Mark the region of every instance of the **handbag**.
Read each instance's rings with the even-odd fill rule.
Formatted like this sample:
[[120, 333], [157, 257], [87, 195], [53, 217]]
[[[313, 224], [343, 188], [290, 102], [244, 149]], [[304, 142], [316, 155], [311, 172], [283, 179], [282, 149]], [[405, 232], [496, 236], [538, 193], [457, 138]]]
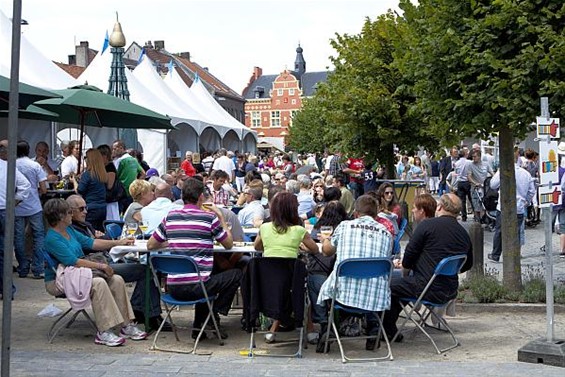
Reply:
[[111, 189], [106, 189], [106, 202], [109, 203], [117, 202], [125, 198], [126, 196], [125, 188], [124, 187], [120, 180], [116, 178], [113, 185]]
[[[103, 252], [95, 252], [97, 253], [92, 253], [87, 255], [85, 258], [87, 260], [98, 263], [107, 264], [107, 259]], [[109, 277], [106, 272], [97, 268], [92, 268], [92, 274], [93, 278], [96, 277], [101, 277], [107, 280]]]

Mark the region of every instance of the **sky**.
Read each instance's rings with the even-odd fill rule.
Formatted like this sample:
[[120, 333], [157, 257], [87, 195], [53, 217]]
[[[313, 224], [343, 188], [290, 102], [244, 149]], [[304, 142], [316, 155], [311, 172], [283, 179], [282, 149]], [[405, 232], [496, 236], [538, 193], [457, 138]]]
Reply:
[[[330, 40], [337, 34], [359, 34], [366, 18], [373, 20], [390, 9], [398, 9], [398, 0], [165, 0], [91, 0], [87, 1], [57, 0], [22, 0], [22, 17], [30, 24], [22, 27], [23, 35], [48, 58], [55, 61], [68, 63], [68, 55], [74, 54], [74, 46], [81, 41], [88, 41], [91, 48], [99, 50], [102, 46], [106, 31], [112, 33], [117, 11], [126, 40], [126, 47], [135, 41], [142, 46], [146, 41], [165, 40], [165, 50], [173, 53], [189, 51], [192, 60], [204, 67], [208, 67], [211, 73], [238, 93], [242, 92], [256, 66], [261, 67], [264, 74], [276, 74], [286, 69], [293, 69], [298, 43], [302, 45], [307, 71], [321, 71], [332, 68], [329, 57], [336, 54], [330, 45]], [[0, 9], [7, 17], [12, 18], [13, 0], [0, 0]]]

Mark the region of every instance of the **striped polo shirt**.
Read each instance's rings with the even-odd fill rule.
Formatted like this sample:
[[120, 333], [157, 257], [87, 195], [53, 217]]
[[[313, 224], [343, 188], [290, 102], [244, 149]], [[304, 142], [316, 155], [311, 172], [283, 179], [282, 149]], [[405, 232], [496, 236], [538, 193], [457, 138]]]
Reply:
[[[213, 246], [214, 240], [221, 242], [227, 237], [227, 233], [222, 227], [219, 218], [212, 212], [204, 211], [195, 205], [187, 204], [181, 209], [170, 211], [152, 235], [157, 241], [162, 242], [168, 241], [168, 249], [171, 253], [191, 256], [197, 264], [200, 270], [202, 281], [207, 281], [213, 268]], [[178, 275], [168, 275], [167, 280], [167, 285], [177, 285], [193, 283], [198, 281], [198, 274], [180, 274]]]

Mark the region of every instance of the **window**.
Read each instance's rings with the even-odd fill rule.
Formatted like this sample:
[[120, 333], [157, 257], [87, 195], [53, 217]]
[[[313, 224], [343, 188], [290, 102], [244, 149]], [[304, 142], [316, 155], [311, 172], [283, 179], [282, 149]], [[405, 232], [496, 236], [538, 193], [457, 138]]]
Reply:
[[292, 88], [290, 89], [289, 90], [289, 95], [291, 96], [295, 95], [295, 90], [296, 89]]
[[271, 127], [279, 127], [281, 126], [280, 111], [271, 111]]
[[277, 91], [277, 95], [280, 96], [284, 95], [283, 94], [283, 89], [278, 89]]
[[253, 111], [251, 115], [251, 127], [253, 128], [257, 128], [261, 126], [261, 121], [260, 112], [258, 111]]
[[296, 105], [296, 101], [297, 103], [296, 99], [292, 99], [291, 101], [292, 105]]
[[285, 104], [288, 103], [288, 98], [286, 97], [284, 97], [283, 101]]

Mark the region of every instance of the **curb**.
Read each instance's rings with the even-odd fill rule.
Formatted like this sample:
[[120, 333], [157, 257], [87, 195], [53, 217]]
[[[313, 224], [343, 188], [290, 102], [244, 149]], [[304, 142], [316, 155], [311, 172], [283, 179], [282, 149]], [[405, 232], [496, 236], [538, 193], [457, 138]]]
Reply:
[[[456, 310], [459, 312], [477, 314], [484, 313], [485, 311], [497, 313], [533, 313], [546, 314], [546, 304], [520, 303], [457, 303]], [[554, 314], [565, 314], [565, 305], [559, 304], [554, 304]]]

